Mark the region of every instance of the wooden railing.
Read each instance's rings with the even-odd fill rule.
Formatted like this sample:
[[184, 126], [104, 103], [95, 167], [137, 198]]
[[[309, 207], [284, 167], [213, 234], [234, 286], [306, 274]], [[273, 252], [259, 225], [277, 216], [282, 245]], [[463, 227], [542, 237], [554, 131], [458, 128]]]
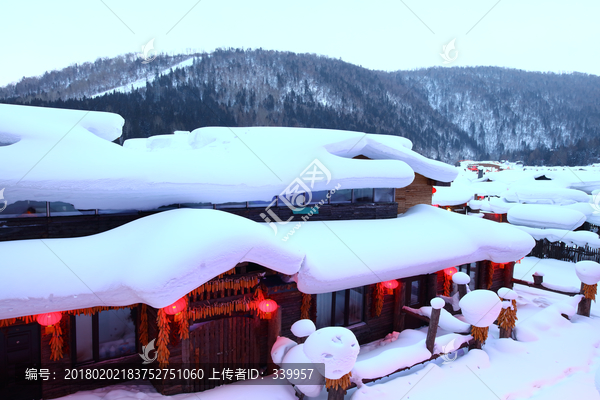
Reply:
[[600, 249], [595, 249], [588, 246], [583, 247], [569, 246], [562, 242], [551, 242], [546, 239], [537, 240], [535, 246], [530, 253], [529, 256], [541, 258], [548, 258], [566, 261], [576, 262], [584, 260], [589, 260], [597, 262], [600, 262]]

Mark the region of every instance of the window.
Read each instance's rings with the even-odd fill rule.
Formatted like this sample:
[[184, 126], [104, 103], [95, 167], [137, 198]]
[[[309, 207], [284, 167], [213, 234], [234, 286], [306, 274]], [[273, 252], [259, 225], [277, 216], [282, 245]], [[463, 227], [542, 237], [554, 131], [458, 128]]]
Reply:
[[364, 295], [364, 287], [360, 287], [329, 293], [317, 294], [317, 328], [332, 326], [349, 326], [363, 321]]
[[410, 305], [414, 305], [419, 303], [420, 281], [416, 280], [411, 282], [410, 289]]
[[395, 188], [377, 188], [375, 189], [374, 190], [374, 202], [379, 203], [395, 202], [394, 201]]
[[352, 202], [352, 189], [341, 189], [332, 194], [330, 200], [331, 204], [350, 203]]
[[471, 291], [476, 289], [476, 278], [477, 264], [478, 263], [474, 262], [473, 263], [461, 265], [458, 267], [458, 271], [461, 272], [465, 273], [470, 276], [471, 280], [470, 278], [469, 288]]
[[310, 196], [307, 195], [306, 198], [307, 202], [310, 198], [310, 203], [308, 204], [316, 204], [323, 200], [324, 204], [328, 204], [329, 199], [326, 195], [330, 192], [328, 191], [314, 191], [316, 192], [312, 192]]
[[405, 302], [406, 305], [413, 308], [417, 308], [423, 306], [428, 305], [426, 299], [427, 280], [426, 276], [417, 276], [419, 277], [414, 277], [404, 280], [404, 284], [406, 285]]
[[136, 353], [136, 331], [131, 309], [126, 308], [117, 310], [108, 310], [97, 313], [93, 315], [79, 315], [74, 317], [74, 351], [73, 358], [76, 363], [96, 362], [128, 355]]
[[245, 202], [226, 202], [228, 203], [216, 204], [216, 209], [239, 208], [245, 208], [247, 207], [247, 203]]
[[357, 203], [369, 203], [373, 202], [373, 197], [374, 189], [355, 189], [353, 190], [354, 194], [353, 193], [354, 198], [353, 201]]

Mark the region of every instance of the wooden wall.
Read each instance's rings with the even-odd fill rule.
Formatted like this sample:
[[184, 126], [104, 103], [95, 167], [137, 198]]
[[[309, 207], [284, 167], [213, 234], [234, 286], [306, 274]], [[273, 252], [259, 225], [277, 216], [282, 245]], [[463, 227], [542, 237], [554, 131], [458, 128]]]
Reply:
[[[141, 212], [136, 214], [122, 215], [115, 215], [111, 214], [58, 217], [13, 218], [0, 220], [0, 241], [32, 239], [81, 237], [103, 232], [157, 212]], [[319, 208], [319, 213], [310, 217], [310, 221], [337, 220], [373, 219], [396, 218], [396, 203], [353, 203], [351, 204], [340, 204], [324, 205]], [[282, 221], [294, 217], [287, 225], [278, 225], [278, 229], [292, 229], [294, 221], [299, 221], [306, 215], [294, 214], [287, 206], [270, 208]], [[260, 214], [265, 212], [264, 208], [257, 207], [244, 209], [222, 209], [222, 211], [234, 214], [259, 222], [264, 222]]]
[[395, 201], [398, 205], [398, 213], [403, 213], [415, 205], [420, 204], [425, 204], [432, 205], [432, 195], [433, 181], [425, 176], [415, 173], [415, 179], [409, 186], [402, 188], [396, 188]]

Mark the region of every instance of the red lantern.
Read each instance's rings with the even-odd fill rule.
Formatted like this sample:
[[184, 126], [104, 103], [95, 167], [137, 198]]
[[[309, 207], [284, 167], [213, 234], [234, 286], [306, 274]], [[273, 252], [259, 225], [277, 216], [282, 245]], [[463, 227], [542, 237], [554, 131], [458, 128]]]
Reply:
[[45, 334], [49, 334], [54, 332], [54, 325], [60, 321], [62, 317], [62, 312], [50, 312], [52, 313], [39, 314], [36, 318], [37, 322], [41, 325], [45, 327]]
[[435, 187], [432, 187], [432, 194], [435, 194], [437, 191]]
[[388, 281], [382, 282], [382, 285], [387, 289], [387, 293], [391, 295], [392, 293], [393, 295], [393, 290], [399, 286], [399, 284], [397, 280], [392, 280]]
[[176, 315], [185, 310], [187, 305], [186, 303], [186, 299], [185, 298], [181, 298], [174, 303], [168, 306], [163, 308], [166, 314], [171, 315]]
[[455, 267], [452, 267], [444, 269], [444, 273], [450, 278], [456, 273], [458, 272], [457, 268]]
[[263, 312], [264, 314], [265, 319], [270, 319], [271, 317], [271, 313], [276, 311], [278, 307], [277, 303], [273, 300], [269, 299], [265, 299], [260, 302], [258, 306], [259, 310]]

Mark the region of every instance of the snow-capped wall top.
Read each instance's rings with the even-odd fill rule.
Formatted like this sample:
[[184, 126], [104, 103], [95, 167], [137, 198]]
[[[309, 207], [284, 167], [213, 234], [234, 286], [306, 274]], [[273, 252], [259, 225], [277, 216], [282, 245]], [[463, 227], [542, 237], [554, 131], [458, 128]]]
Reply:
[[[220, 203], [246, 201], [270, 201], [298, 178], [303, 171], [317, 159], [330, 174], [330, 179], [317, 180], [310, 189], [314, 191], [333, 189], [338, 183], [343, 188], [400, 188], [411, 184], [415, 172], [440, 181], [452, 181], [458, 174], [457, 168], [424, 157], [412, 151], [410, 141], [400, 137], [321, 129], [260, 127], [246, 128], [211, 127], [127, 142], [124, 147], [109, 142], [120, 135], [123, 119], [115, 114], [20, 106], [0, 105], [1, 159], [0, 188], [5, 187], [4, 197], [10, 204], [19, 200], [60, 201], [71, 203], [78, 209], [150, 209], [177, 203]], [[359, 154], [375, 159], [370, 161], [350, 159]]]
[[534, 244], [532, 237], [512, 226], [460, 215], [425, 205], [417, 205], [397, 219], [318, 222], [308, 221], [286, 242], [266, 225], [221, 211], [211, 210], [178, 209], [149, 216], [100, 234], [78, 238], [10, 241], [0, 243], [2, 263], [0, 286], [0, 319], [96, 306], [121, 306], [142, 302], [157, 308], [167, 306], [192, 290], [243, 261], [253, 262], [287, 275], [295, 275], [300, 290], [306, 293], [324, 293], [394, 279], [434, 272], [451, 266], [488, 259], [497, 262], [515, 261], [528, 254]]

